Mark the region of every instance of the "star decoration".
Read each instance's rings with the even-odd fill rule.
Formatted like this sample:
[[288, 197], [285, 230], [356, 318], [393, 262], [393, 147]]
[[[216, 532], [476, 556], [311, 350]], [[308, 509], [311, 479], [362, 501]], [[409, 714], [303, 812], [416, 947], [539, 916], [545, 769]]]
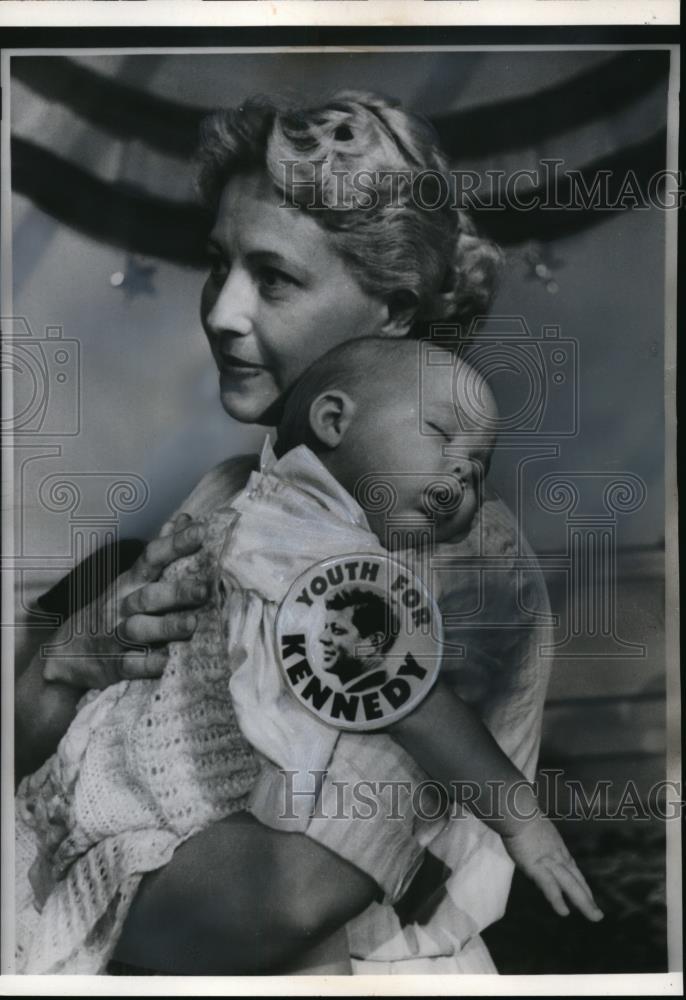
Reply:
[[534, 280], [542, 282], [549, 293], [554, 294], [559, 290], [559, 285], [556, 279], [556, 271], [565, 266], [565, 261], [555, 255], [554, 249], [549, 245], [536, 244], [529, 247], [523, 254], [527, 272], [525, 276], [528, 281]]
[[144, 258], [138, 258], [128, 254], [124, 271], [117, 271], [110, 276], [110, 283], [113, 287], [122, 289], [126, 299], [130, 301], [140, 295], [156, 295], [156, 290], [153, 283], [153, 278], [157, 270], [157, 266], [145, 263]]

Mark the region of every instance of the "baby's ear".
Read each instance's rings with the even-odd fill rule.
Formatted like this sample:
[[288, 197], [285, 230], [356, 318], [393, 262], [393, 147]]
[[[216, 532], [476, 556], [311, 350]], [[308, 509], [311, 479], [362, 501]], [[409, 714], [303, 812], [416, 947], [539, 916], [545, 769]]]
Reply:
[[310, 406], [309, 417], [310, 426], [313, 433], [320, 442], [331, 449], [336, 448], [342, 441], [353, 419], [356, 409], [356, 404], [346, 392], [336, 389], [329, 389], [317, 396]]

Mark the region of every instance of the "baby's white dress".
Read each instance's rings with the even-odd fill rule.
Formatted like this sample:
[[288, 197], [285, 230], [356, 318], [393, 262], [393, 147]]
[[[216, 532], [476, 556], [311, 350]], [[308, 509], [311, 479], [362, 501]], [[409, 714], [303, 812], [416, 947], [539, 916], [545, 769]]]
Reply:
[[[382, 808], [371, 822], [341, 821], [332, 799], [336, 782], [408, 780], [415, 786], [427, 777], [386, 734], [339, 733], [303, 709], [284, 688], [274, 649], [274, 620], [280, 602], [299, 573], [326, 557], [354, 552], [384, 552], [357, 504], [304, 445], [277, 461], [266, 445], [259, 465], [240, 494], [228, 502], [213, 486], [197, 511], [187, 504], [183, 508], [208, 518], [208, 537], [201, 553], [170, 566], [169, 575], [211, 574], [214, 591], [191, 642], [171, 645], [168, 665], [160, 680], [124, 682], [87, 695], [54, 756], [20, 785], [16, 798], [17, 972], [95, 973], [104, 971], [143, 874], [167, 864], [175, 849], [196, 831], [237, 810], [250, 809], [258, 819], [272, 826], [300, 830], [371, 874], [384, 890], [387, 903], [398, 896], [419, 863], [426, 844], [454, 870], [447, 894], [432, 921], [422, 928], [402, 927], [392, 907], [376, 903], [347, 927], [355, 971], [432, 971], [416, 964], [424, 959], [440, 962], [477, 947], [474, 971], [494, 971], [478, 949], [478, 932], [504, 903], [512, 867], [497, 838], [469, 814], [426, 822], [408, 812], [398, 821], [384, 820]], [[533, 640], [523, 645], [521, 622], [512, 623], [520, 650], [503, 678], [487, 652], [483, 663], [469, 662], [477, 670], [475, 698], [503, 748], [529, 777], [535, 764], [547, 670], [534, 654]], [[328, 771], [317, 802], [302, 795], [298, 818], [282, 822], [283, 769], [307, 776], [312, 769]], [[491, 508], [487, 532], [480, 526], [479, 547], [513, 537], [512, 527]], [[540, 617], [547, 609], [545, 589], [533, 569], [528, 585], [517, 571], [517, 593], [527, 589]], [[484, 893], [484, 868], [497, 891]], [[499, 625], [496, 639], [506, 654], [507, 639]], [[461, 971], [445, 964], [435, 971]]]
[[[19, 972], [97, 973], [104, 970], [142, 875], [165, 864], [179, 844], [203, 827], [247, 806], [264, 756], [280, 768], [304, 773], [326, 767], [340, 733], [306, 711], [284, 688], [274, 639], [276, 613], [292, 582], [311, 565], [330, 555], [368, 551], [383, 552], [360, 508], [304, 445], [277, 462], [266, 444], [259, 473], [253, 472], [244, 491], [212, 513], [202, 553], [173, 564], [171, 576], [209, 575], [213, 590], [191, 642], [171, 644], [169, 660], [161, 679], [124, 681], [86, 696], [53, 757], [20, 785], [17, 796], [17, 919]], [[412, 862], [421, 852], [409, 833], [405, 850], [390, 866], [399, 885], [407, 854]], [[304, 827], [301, 819], [291, 829]]]

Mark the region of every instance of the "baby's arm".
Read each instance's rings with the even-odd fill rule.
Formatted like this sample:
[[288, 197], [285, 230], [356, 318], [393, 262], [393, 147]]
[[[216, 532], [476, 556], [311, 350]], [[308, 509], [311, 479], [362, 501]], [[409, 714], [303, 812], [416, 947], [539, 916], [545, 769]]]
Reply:
[[539, 887], [557, 913], [564, 916], [570, 913], [562, 894], [591, 921], [601, 920], [603, 914], [596, 905], [591, 892], [554, 825], [542, 815], [532, 787], [502, 751], [483, 723], [469, 706], [452, 692], [444, 681], [440, 680], [416, 710], [389, 728], [389, 732], [431, 777], [442, 784], [449, 794], [456, 794], [480, 818], [500, 835], [510, 856]]

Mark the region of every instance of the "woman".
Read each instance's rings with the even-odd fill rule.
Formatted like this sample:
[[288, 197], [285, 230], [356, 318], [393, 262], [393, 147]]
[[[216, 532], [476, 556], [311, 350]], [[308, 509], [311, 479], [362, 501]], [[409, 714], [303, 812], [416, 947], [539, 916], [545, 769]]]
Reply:
[[[384, 98], [350, 92], [319, 108], [282, 111], [266, 100], [215, 116], [204, 128], [199, 186], [213, 221], [209, 239], [210, 273], [203, 290], [200, 313], [218, 371], [222, 406], [234, 419], [271, 425], [277, 421], [283, 394], [312, 361], [335, 345], [359, 336], [420, 337], [435, 320], [465, 323], [488, 306], [498, 262], [497, 250], [479, 239], [449, 198], [436, 199], [451, 183], [448, 165], [429, 126]], [[417, 833], [453, 873], [448, 889], [423, 899], [423, 923], [404, 919], [380, 901], [374, 880], [356, 867], [355, 843], [338, 843], [335, 822], [322, 824], [316, 837], [270, 830], [247, 814], [239, 814], [191, 838], [164, 869], [145, 878], [118, 945], [121, 960], [168, 973], [235, 973], [281, 971], [309, 949], [312, 968], [317, 965], [316, 944], [350, 921], [349, 936], [356, 972], [495, 972], [478, 932], [504, 910], [511, 869], [498, 845], [475, 820], [417, 823]], [[17, 684], [18, 765], [23, 773], [36, 767], [52, 750], [70, 722], [84, 689], [104, 687], [122, 677], [155, 676], [164, 668], [166, 642], [190, 637], [196, 624], [191, 610], [204, 602], [205, 589], [196, 582], [160, 583], [162, 569], [200, 545], [203, 515], [243, 486], [253, 462], [246, 458], [229, 460], [204, 477], [175, 519], [97, 603], [102, 622], [115, 619], [121, 640], [150, 644], [150, 653], [141, 660], [110, 639], [86, 641], [83, 657], [68, 662], [35, 656]], [[459, 637], [468, 650], [455, 682], [480, 708], [503, 748], [529, 777], [533, 777], [546, 675], [537, 656], [538, 632], [526, 625], [548, 609], [545, 588], [534, 562], [529, 569], [509, 572], [466, 570], [451, 573], [445, 607], [454, 613], [485, 591], [491, 616], [481, 630]], [[526, 550], [506, 510], [497, 499], [487, 499], [468, 540], [442, 550], [447, 557], [492, 554], [504, 565]], [[387, 736], [384, 777], [420, 785], [423, 775]], [[361, 778], [376, 778], [370, 744], [361, 741], [355, 765]], [[380, 852], [392, 849], [392, 825], [381, 816], [374, 821]]]

